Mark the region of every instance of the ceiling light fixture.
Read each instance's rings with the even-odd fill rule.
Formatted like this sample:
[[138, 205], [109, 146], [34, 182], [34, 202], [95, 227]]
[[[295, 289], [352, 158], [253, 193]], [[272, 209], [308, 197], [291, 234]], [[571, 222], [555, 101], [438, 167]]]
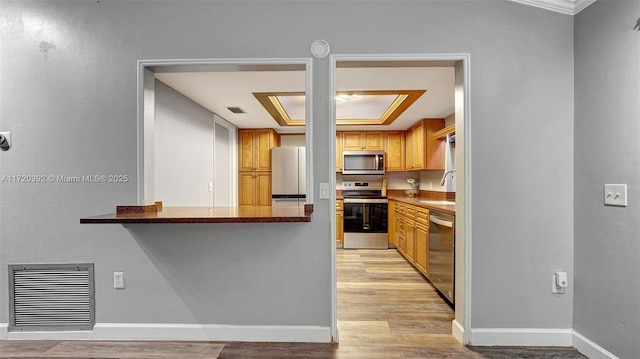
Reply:
[[362, 96], [355, 94], [340, 94], [335, 96], [336, 103], [337, 105], [342, 104], [348, 102], [358, 101], [358, 100], [362, 99]]

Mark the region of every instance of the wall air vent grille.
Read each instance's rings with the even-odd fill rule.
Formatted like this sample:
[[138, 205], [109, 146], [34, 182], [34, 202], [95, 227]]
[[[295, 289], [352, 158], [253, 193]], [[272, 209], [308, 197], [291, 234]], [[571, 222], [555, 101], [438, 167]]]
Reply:
[[95, 323], [94, 264], [31, 264], [27, 265], [9, 265], [10, 322], [9, 331], [45, 331], [92, 330]]
[[242, 109], [243, 108], [237, 107], [227, 107], [227, 109], [231, 112], [235, 114], [244, 114], [247, 112]]

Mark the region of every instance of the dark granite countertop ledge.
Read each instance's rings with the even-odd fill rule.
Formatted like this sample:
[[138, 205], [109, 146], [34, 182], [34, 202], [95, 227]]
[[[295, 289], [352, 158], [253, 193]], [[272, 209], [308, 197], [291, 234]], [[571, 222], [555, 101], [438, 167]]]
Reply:
[[167, 207], [161, 208], [157, 211], [115, 213], [81, 218], [80, 224], [106, 224], [113, 223], [117, 224], [134, 223], [182, 223], [186, 224], [201, 223], [278, 223], [311, 222], [311, 216], [313, 209], [313, 205], [308, 204], [299, 206], [252, 206], [230, 207]]

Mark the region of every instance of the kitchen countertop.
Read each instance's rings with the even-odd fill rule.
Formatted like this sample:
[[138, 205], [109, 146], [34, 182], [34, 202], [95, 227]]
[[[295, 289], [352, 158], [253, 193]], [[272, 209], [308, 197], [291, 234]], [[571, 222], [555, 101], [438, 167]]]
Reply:
[[[388, 196], [388, 200], [393, 200], [432, 210], [436, 210], [455, 215], [456, 211], [456, 205], [451, 205], [431, 204], [420, 202], [414, 197], [402, 196]], [[428, 199], [420, 198], [420, 200], [426, 200]]]
[[123, 213], [114, 213], [89, 217], [81, 218], [79, 222], [83, 224], [126, 223], [277, 223], [300, 222], [311, 222], [312, 205], [301, 205], [299, 206], [252, 206], [230, 207], [165, 207], [155, 211], [149, 211], [138, 213], [127, 212]]

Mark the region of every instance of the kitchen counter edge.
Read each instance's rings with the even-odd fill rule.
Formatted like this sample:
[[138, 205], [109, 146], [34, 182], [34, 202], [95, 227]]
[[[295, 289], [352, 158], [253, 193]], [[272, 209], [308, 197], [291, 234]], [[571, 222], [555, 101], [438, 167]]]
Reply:
[[426, 208], [430, 210], [435, 210], [455, 215], [456, 213], [456, 205], [439, 205], [424, 203], [420, 202], [414, 198], [410, 197], [402, 196], [389, 196], [388, 199], [413, 205], [419, 207]]

